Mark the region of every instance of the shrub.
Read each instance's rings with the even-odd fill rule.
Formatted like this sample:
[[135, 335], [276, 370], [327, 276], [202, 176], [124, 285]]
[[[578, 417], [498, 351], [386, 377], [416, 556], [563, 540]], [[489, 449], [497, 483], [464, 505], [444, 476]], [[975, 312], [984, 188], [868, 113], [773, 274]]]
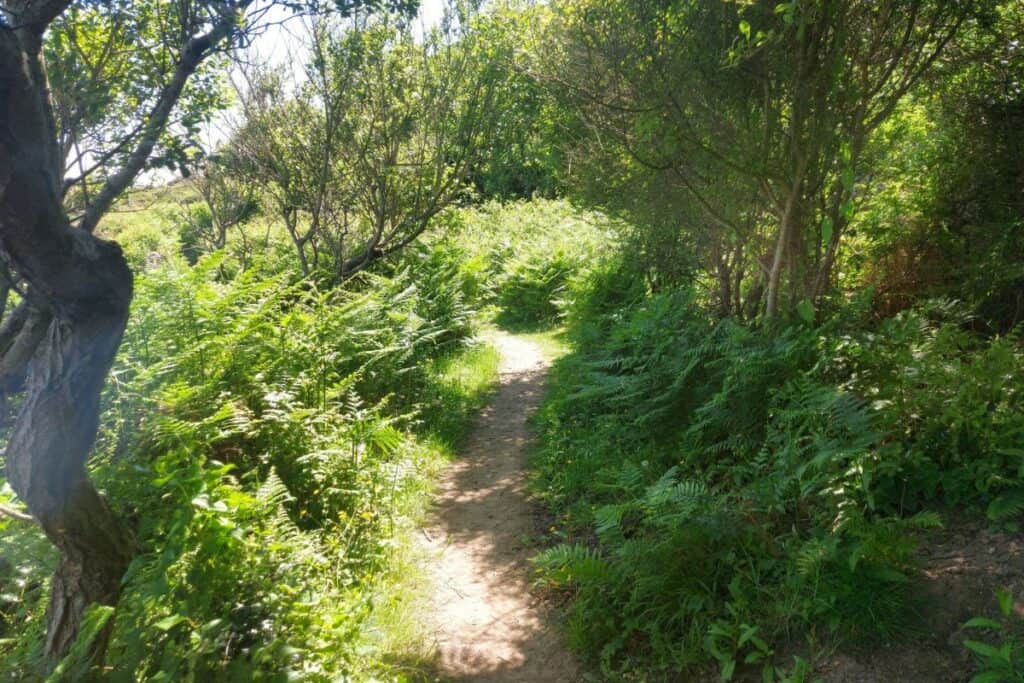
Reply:
[[578, 297], [581, 314], [571, 334], [579, 348], [555, 366], [555, 389], [540, 412], [544, 441], [534, 460], [534, 484], [574, 540], [544, 553], [536, 561], [545, 584], [571, 591], [570, 642], [616, 677], [630, 671], [698, 672], [713, 662], [726, 678], [746, 664], [762, 669], [767, 679], [778, 673], [777, 648], [806, 633], [837, 642], [868, 642], [894, 638], [910, 629], [917, 539], [941, 521], [931, 508], [953, 504], [989, 505], [993, 514], [1013, 515], [1021, 509], [1020, 458], [1024, 421], [1019, 372], [1022, 352], [1007, 338], [984, 340], [971, 333], [953, 306], [938, 304], [903, 313], [869, 330], [844, 311], [817, 328], [805, 324], [757, 326], [710, 318], [686, 289], [644, 296], [608, 289], [596, 275], [592, 298]]
[[1018, 488], [1024, 469], [1024, 379], [1019, 371], [1024, 356], [1011, 335], [985, 339], [968, 330], [968, 319], [949, 303], [937, 302], [883, 321], [878, 330], [841, 335], [831, 342], [829, 374], [841, 379], [847, 388], [870, 402], [885, 443], [867, 463], [877, 504], [889, 510], [912, 512], [938, 500], [950, 505], [981, 504]]
[[605, 252], [613, 242], [617, 225], [602, 214], [577, 210], [565, 201], [536, 199], [530, 202], [488, 203], [479, 208], [465, 210], [458, 240], [467, 250], [466, 262], [475, 271], [483, 264], [487, 299], [501, 308], [499, 322], [514, 326], [531, 326], [549, 324], [559, 318], [561, 301], [570, 293], [570, 281], [585, 274], [600, 261], [598, 255]]

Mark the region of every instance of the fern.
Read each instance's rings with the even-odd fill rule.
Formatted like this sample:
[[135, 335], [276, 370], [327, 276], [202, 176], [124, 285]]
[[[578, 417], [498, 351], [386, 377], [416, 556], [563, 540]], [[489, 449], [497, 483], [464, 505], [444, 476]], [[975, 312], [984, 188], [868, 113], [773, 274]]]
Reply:
[[269, 509], [275, 510], [281, 508], [295, 500], [284, 483], [278, 475], [275, 469], [271, 468], [266, 478], [257, 490], [256, 495], [257, 500], [263, 505]]
[[1009, 490], [997, 496], [989, 505], [987, 509], [987, 514], [990, 520], [997, 522], [1003, 521], [1019, 515], [1024, 514], [1024, 487]]
[[532, 561], [541, 579], [556, 586], [566, 586], [583, 584], [600, 585], [612, 577], [612, 569], [596, 550], [579, 544], [570, 545], [562, 544], [547, 550], [534, 557]]

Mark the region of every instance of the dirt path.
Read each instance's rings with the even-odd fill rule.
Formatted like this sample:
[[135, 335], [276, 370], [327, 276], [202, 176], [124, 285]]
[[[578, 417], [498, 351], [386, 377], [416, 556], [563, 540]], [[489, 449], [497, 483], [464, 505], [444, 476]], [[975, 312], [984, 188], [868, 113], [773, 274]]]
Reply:
[[533, 507], [526, 494], [525, 447], [531, 437], [525, 422], [540, 402], [547, 365], [537, 345], [504, 334], [495, 341], [502, 355], [500, 368], [501, 385], [490, 407], [482, 413], [461, 458], [450, 467], [440, 481], [436, 507], [425, 530], [435, 590], [434, 605], [438, 669], [445, 680], [549, 682], [573, 682], [578, 676], [574, 658], [567, 652], [558, 633], [549, 625], [543, 604], [530, 592], [528, 559], [532, 553], [526, 542], [533, 533]]

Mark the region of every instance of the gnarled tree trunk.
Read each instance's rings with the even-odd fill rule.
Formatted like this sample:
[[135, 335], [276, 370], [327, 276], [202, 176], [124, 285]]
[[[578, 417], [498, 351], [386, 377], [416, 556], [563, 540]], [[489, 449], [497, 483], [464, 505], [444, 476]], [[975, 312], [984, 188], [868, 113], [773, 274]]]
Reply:
[[37, 311], [26, 315], [6, 351], [5, 375], [19, 379], [19, 366], [24, 367], [25, 399], [9, 435], [6, 463], [8, 481], [61, 554], [49, 603], [46, 652], [52, 659], [64, 654], [74, 640], [86, 608], [92, 603], [115, 604], [133, 548], [131, 537], [89, 481], [85, 466], [98, 429], [100, 393], [125, 329], [132, 295], [132, 275], [118, 246], [71, 227], [61, 202], [62, 162], [40, 54], [42, 33], [49, 21], [66, 6], [66, 2], [19, 3], [21, 26], [0, 26], [0, 254], [29, 287], [29, 305]]
[[85, 465], [97, 430], [100, 392], [120, 340], [126, 317], [113, 312], [82, 320], [54, 319], [30, 364], [25, 400], [13, 429], [6, 454], [8, 480], [61, 554], [51, 590], [45, 651], [54, 658], [67, 651], [74, 640], [86, 608], [93, 603], [114, 605], [119, 595], [121, 579], [134, 551], [131, 536], [89, 481]]

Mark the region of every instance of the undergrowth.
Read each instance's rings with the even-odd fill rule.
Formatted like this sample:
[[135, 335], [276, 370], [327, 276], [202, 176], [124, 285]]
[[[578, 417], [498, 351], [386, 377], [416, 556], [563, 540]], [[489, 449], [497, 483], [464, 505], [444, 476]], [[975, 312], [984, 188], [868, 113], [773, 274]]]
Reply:
[[[136, 534], [140, 551], [128, 572], [117, 610], [94, 609], [81, 643], [57, 671], [65, 679], [104, 674], [114, 680], [307, 680], [418, 679], [428, 674], [426, 623], [415, 607], [426, 590], [410, 535], [423, 514], [434, 477], [458, 448], [496, 381], [498, 352], [474, 337], [485, 308], [503, 304], [513, 318], [548, 324], [559, 314], [551, 300], [597, 248], [604, 220], [550, 200], [463, 210], [457, 236], [447, 228], [340, 287], [320, 287], [316, 275], [298, 280], [295, 265], [264, 217], [257, 215], [225, 249], [196, 260], [182, 232], [181, 216], [196, 200], [183, 185], [139, 193], [104, 229], [127, 243], [127, 255], [138, 272], [133, 313], [104, 400], [104, 419], [91, 465], [91, 476]], [[45, 603], [55, 555], [34, 526], [0, 516], [0, 558], [0, 596], [0, 670], [31, 679], [40, 669]], [[105, 673], [93, 669], [91, 640], [112, 622]], [[13, 501], [6, 486], [0, 497]]]
[[616, 223], [600, 213], [583, 211], [562, 200], [538, 199], [506, 203], [490, 202], [462, 212], [457, 241], [465, 252], [465, 269], [477, 274], [483, 299], [496, 307], [496, 321], [501, 327], [518, 332], [539, 332], [557, 324], [563, 313], [563, 301], [572, 298], [573, 285], [615, 244]]
[[593, 269], [590, 288], [565, 304], [574, 351], [555, 364], [551, 393], [539, 417], [544, 440], [534, 459], [534, 488], [556, 514], [568, 542], [540, 554], [535, 560], [540, 584], [571, 599], [566, 628], [570, 645], [597, 662], [609, 678], [718, 675], [727, 680], [744, 671], [771, 680], [803, 680], [809, 664], [793, 652], [819, 652], [846, 644], [864, 646], [898, 639], [916, 631], [914, 591], [917, 543], [941, 523], [940, 510], [970, 505], [1007, 524], [1019, 513], [1024, 460], [1024, 382], [1018, 370], [1024, 357], [1013, 336], [984, 339], [969, 331], [959, 305], [936, 301], [867, 327], [851, 305], [817, 327], [798, 321], [757, 326], [711, 317], [686, 288], [647, 294], [641, 285], [624, 282], [619, 265]]
[[[225, 280], [221, 254], [190, 268], [171, 258], [138, 278], [135, 310], [110, 384], [92, 475], [136, 532], [140, 551], [126, 575], [106, 658], [106, 675], [113, 680], [328, 680], [400, 676], [405, 664], [387, 651], [411, 648], [386, 621], [404, 539], [429, 494], [429, 483], [467, 429], [471, 415], [486, 399], [496, 375], [497, 352], [471, 341], [474, 310], [462, 294], [457, 264], [438, 252], [418, 252], [388, 276], [367, 275], [344, 290], [321, 291], [312, 283], [254, 269]], [[31, 676], [39, 661], [40, 632], [53, 554], [34, 527], [6, 518], [0, 521], [0, 542], [17, 562], [0, 564], [0, 667], [14, 676]], [[73, 652], [60, 669], [73, 679], [89, 668], [88, 652]]]

